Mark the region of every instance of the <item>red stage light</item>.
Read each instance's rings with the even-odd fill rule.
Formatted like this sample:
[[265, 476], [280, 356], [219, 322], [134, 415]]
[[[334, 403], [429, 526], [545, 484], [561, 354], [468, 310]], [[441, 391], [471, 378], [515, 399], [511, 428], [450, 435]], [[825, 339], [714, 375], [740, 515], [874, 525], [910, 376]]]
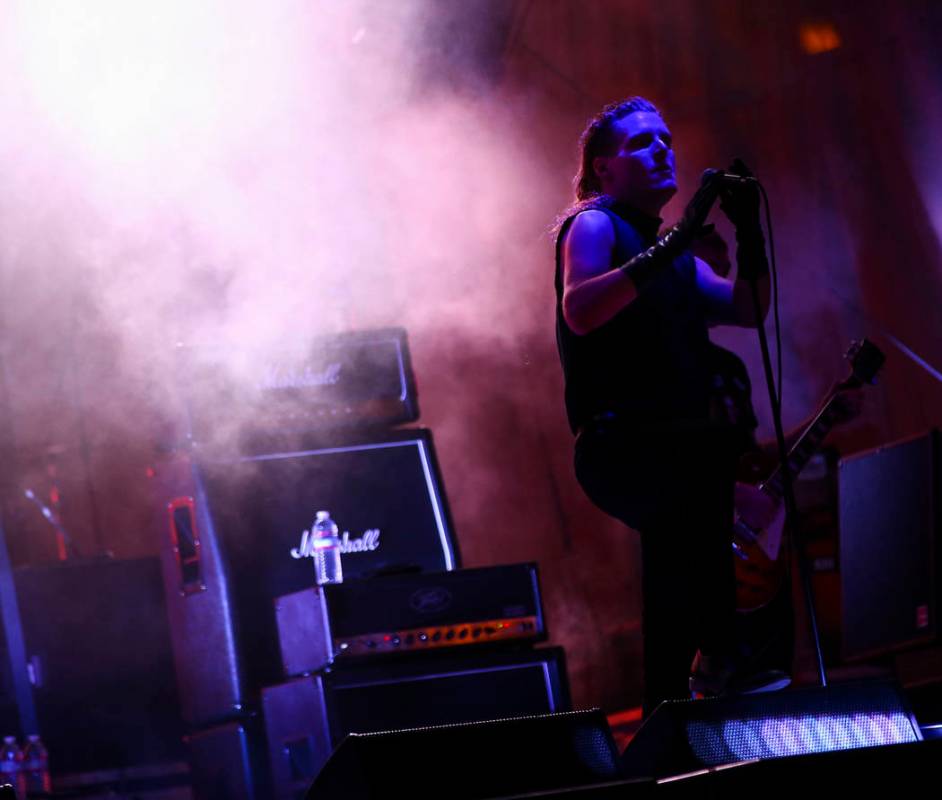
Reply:
[[802, 48], [806, 53], [814, 55], [834, 50], [841, 46], [841, 38], [835, 26], [828, 22], [803, 23], [799, 29], [800, 40]]

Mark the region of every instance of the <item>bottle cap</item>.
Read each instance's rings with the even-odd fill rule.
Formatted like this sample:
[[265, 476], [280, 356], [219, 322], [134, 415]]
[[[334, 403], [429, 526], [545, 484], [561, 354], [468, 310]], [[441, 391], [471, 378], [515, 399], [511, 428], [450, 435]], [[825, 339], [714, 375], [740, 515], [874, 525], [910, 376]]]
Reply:
[[329, 511], [316, 511], [316, 521], [321, 521], [325, 519], [329, 518]]

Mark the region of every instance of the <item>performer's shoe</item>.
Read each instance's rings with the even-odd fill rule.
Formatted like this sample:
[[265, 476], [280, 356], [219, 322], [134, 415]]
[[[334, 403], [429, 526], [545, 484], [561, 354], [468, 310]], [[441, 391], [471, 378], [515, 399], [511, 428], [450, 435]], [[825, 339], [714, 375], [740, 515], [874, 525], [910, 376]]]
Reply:
[[750, 694], [782, 690], [791, 684], [791, 677], [785, 670], [772, 667], [761, 668], [745, 659], [735, 659], [728, 656], [716, 656], [704, 655], [698, 650], [693, 662], [689, 679], [689, 691], [705, 697], [727, 694]]

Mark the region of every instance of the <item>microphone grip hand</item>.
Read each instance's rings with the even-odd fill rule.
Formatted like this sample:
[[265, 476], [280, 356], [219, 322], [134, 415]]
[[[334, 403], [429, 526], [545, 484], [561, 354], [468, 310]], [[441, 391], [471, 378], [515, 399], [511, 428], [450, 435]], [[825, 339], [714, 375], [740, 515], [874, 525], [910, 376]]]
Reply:
[[653, 246], [642, 252], [618, 268], [631, 278], [640, 292], [653, 282], [670, 267], [674, 259], [687, 249], [693, 240], [705, 232], [704, 223], [719, 194], [721, 182], [714, 177], [714, 171], [708, 170], [702, 177], [700, 186], [689, 202], [680, 221], [666, 232]]
[[[726, 174], [733, 180], [718, 180], [722, 185], [720, 207], [737, 230], [758, 230], [761, 234], [761, 227], [759, 215], [760, 205], [760, 196], [757, 182], [752, 172], [740, 158], [735, 158]], [[743, 179], [737, 182], [736, 178]]]
[[729, 174], [743, 180], [738, 182], [734, 180], [724, 181], [724, 187], [721, 193], [720, 207], [735, 227], [737, 244], [737, 279], [755, 280], [768, 274], [769, 266], [765, 248], [765, 241], [760, 221], [760, 196], [758, 184], [751, 171], [741, 159], [736, 158], [729, 167]]
[[703, 235], [706, 220], [722, 189], [721, 172], [709, 168], [702, 173], [700, 186], [688, 203], [680, 220], [672, 230], [676, 232], [675, 240], [679, 251], [684, 249], [696, 238]]

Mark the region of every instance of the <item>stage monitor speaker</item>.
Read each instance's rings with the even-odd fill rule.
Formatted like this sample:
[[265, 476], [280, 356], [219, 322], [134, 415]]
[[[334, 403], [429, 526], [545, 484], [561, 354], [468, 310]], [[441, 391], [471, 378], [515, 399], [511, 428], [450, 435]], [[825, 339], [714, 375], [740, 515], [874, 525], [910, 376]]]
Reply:
[[448, 571], [458, 567], [458, 551], [429, 431], [422, 429], [389, 432], [369, 438], [348, 438], [320, 448], [237, 458], [169, 461], [159, 469], [154, 485], [165, 531], [162, 556], [175, 658], [185, 721], [198, 726], [238, 717], [246, 706], [256, 702], [261, 687], [279, 682], [283, 677], [273, 600], [314, 585], [313, 548], [308, 532], [318, 510], [328, 510], [341, 529], [343, 575], [350, 580], [393, 571]]
[[40, 731], [55, 775], [99, 772], [183, 761], [184, 749], [181, 739], [183, 731], [173, 665], [160, 563], [155, 557], [124, 560], [100, 559], [23, 567], [13, 571]]
[[843, 459], [839, 465], [840, 521], [840, 567], [842, 588], [843, 652], [847, 659], [870, 657], [937, 641], [940, 635], [939, 617], [942, 582], [942, 451], [939, 430]]
[[839, 787], [839, 796], [895, 796], [905, 787], [932, 786], [937, 782], [942, 746], [941, 740], [860, 748], [744, 762], [696, 771], [655, 781], [651, 779], [630, 779], [574, 789], [568, 788], [503, 797], [498, 800], [620, 800], [649, 797], [698, 800], [713, 798], [813, 796], [829, 787]]
[[305, 796], [311, 800], [339, 800], [404, 797], [414, 800], [475, 800], [567, 787], [587, 786], [617, 779], [617, 753], [604, 713], [595, 710], [501, 719], [444, 726], [350, 735], [340, 744]]
[[922, 734], [900, 689], [890, 682], [844, 684], [753, 695], [732, 696], [703, 700], [669, 701], [662, 703], [642, 726], [624, 751], [621, 764], [623, 777], [670, 777], [712, 767], [759, 759], [766, 759], [820, 752], [922, 741]]
[[685, 798], [710, 798], [824, 796], [831, 787], [836, 788], [835, 797], [867, 797], [894, 796], [911, 791], [911, 787], [934, 785], [938, 782], [938, 766], [942, 751], [942, 742], [919, 741], [900, 744], [873, 746], [743, 762], [666, 779], [657, 785], [656, 797]]
[[263, 690], [263, 706], [271, 766], [277, 800], [301, 797], [333, 750], [347, 734], [478, 721], [505, 716], [536, 715], [569, 711], [570, 703], [563, 649], [543, 648], [535, 650], [482, 652], [442, 657], [426, 656], [405, 660], [341, 667], [325, 673], [297, 679]]

